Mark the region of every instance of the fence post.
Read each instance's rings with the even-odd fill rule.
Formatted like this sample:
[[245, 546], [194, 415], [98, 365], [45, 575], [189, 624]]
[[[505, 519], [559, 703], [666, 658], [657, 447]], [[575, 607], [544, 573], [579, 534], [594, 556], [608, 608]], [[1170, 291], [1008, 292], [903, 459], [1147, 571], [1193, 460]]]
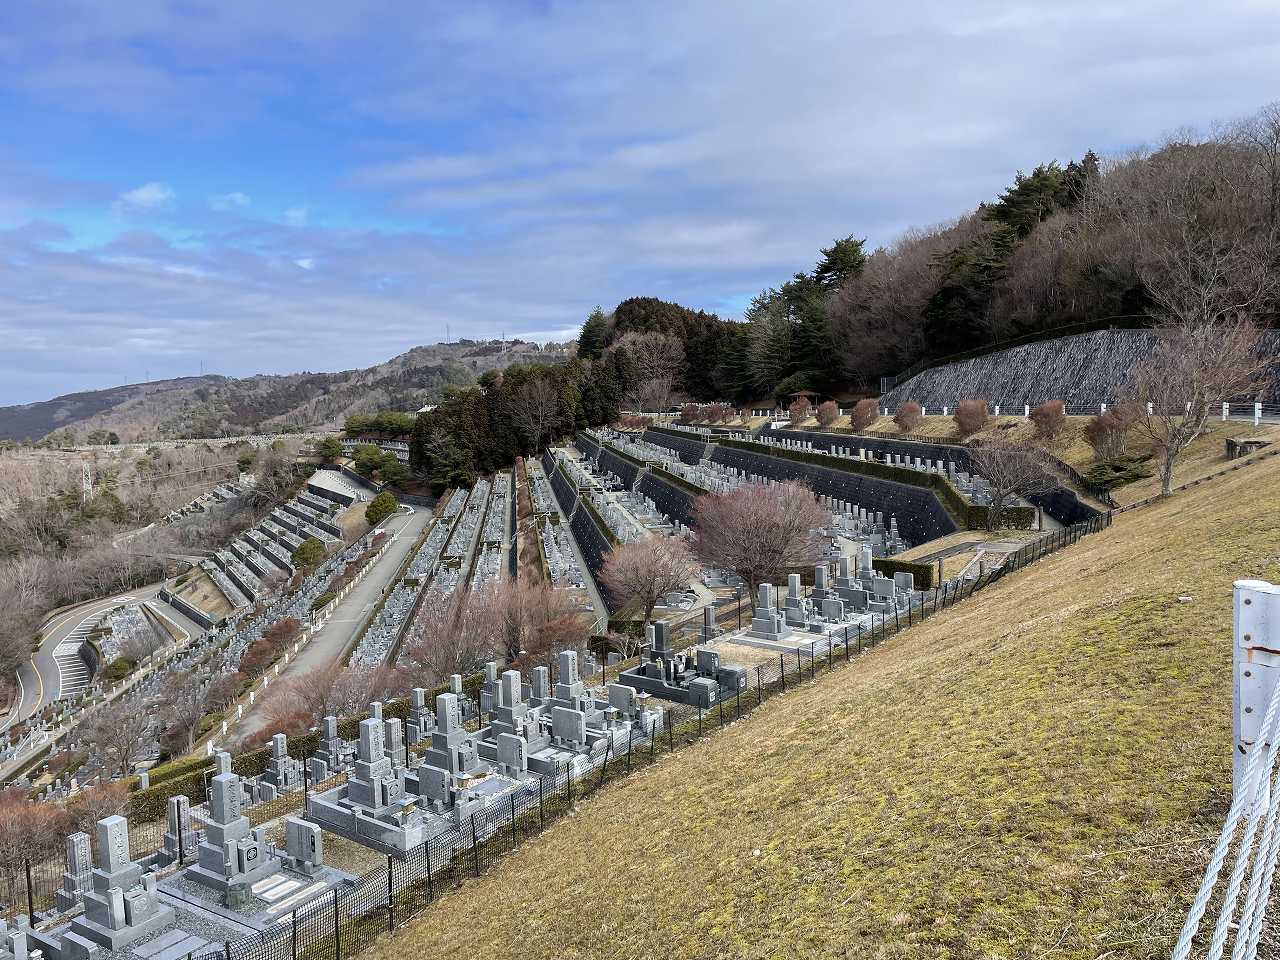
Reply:
[[539, 812], [540, 830], [545, 828], [544, 803], [544, 792], [545, 776], [540, 776], [538, 780], [539, 796]]
[[1244, 778], [1249, 750], [1264, 747], [1257, 740], [1267, 707], [1280, 675], [1280, 654], [1272, 653], [1280, 644], [1280, 586], [1257, 580], [1239, 580], [1234, 585], [1233, 702], [1233, 796], [1245, 788]]
[[480, 872], [480, 865], [478, 843], [478, 835], [476, 825], [476, 814], [471, 814], [471, 829], [473, 840], [473, 844], [472, 848], [473, 854], [473, 864], [475, 876], [479, 878]]
[[779, 652], [780, 669], [781, 673], [781, 683], [782, 689], [785, 693], [786, 686], [785, 667], [785, 655]]
[[[431, 882], [431, 839], [429, 836], [426, 840], [426, 903], [435, 900], [435, 891]], [[539, 792], [538, 790], [539, 810], [541, 807], [541, 786], [543, 786], [543, 778], [539, 777], [538, 780]]]
[[36, 922], [34, 916], [34, 902], [30, 858], [25, 858], [24, 863], [28, 909], [28, 913], [30, 925], [34, 928]]
[[[338, 889], [334, 888], [333, 905], [334, 935], [335, 945], [335, 960], [341, 960], [340, 922]], [[227, 960], [230, 960], [229, 943], [228, 944]]]
[[698, 733], [699, 739], [702, 735], [703, 731], [703, 710], [699, 705], [698, 710]]
[[[229, 941], [224, 941], [224, 954], [225, 960], [231, 960], [231, 955]], [[336, 895], [336, 889], [335, 892]]]
[[388, 853], [387, 858], [388, 888], [388, 931], [393, 933], [395, 929], [394, 918], [394, 884], [393, 867], [394, 861], [392, 856]]
[[762, 665], [756, 665], [757, 677], [757, 706], [761, 705], [763, 701]]
[[512, 848], [516, 847], [517, 841], [516, 812], [515, 807], [515, 797], [513, 793], [510, 798], [511, 818]]
[[296, 908], [292, 911], [291, 918], [291, 956], [292, 960], [297, 960], [297, 946], [298, 928], [297, 911]]
[[667, 708], [666, 713], [669, 751], [674, 751], [673, 738], [673, 734], [671, 716], [672, 712], [672, 708]]

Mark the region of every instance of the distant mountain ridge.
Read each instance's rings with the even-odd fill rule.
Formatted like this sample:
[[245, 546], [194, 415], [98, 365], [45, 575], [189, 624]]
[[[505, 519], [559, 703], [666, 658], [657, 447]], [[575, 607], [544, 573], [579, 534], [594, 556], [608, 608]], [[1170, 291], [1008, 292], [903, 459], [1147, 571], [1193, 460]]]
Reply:
[[486, 371], [524, 362], [551, 363], [569, 358], [574, 344], [539, 344], [521, 341], [466, 341], [420, 346], [373, 367], [329, 373], [301, 373], [233, 378], [217, 375], [179, 378], [73, 393], [34, 403], [0, 407], [0, 440], [37, 440], [53, 432], [70, 429], [80, 440], [97, 430], [115, 432], [124, 442], [311, 430], [338, 427], [346, 416], [389, 409], [410, 410], [438, 401], [446, 387], [471, 385]]

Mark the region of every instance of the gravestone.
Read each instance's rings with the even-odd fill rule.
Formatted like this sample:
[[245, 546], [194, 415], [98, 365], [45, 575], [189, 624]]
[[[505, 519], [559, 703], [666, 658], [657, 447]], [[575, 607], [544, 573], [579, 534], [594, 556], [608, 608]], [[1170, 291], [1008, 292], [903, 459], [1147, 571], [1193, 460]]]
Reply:
[[157, 900], [155, 874], [145, 872], [130, 859], [128, 823], [124, 817], [112, 816], [97, 822], [98, 866], [92, 871], [92, 889], [84, 894], [84, 914], [71, 920], [68, 934], [63, 937], [63, 960], [85, 960], [102, 947], [115, 951], [135, 942], [174, 920], [174, 911]]
[[65, 856], [66, 868], [63, 874], [62, 887], [56, 894], [55, 901], [57, 908], [60, 912], [68, 912], [80, 904], [91, 885], [93, 867], [90, 836], [84, 832], [77, 832], [67, 837]]
[[243, 781], [240, 776], [232, 772], [230, 754], [220, 751], [216, 756], [216, 774], [209, 783], [209, 815], [206, 823], [205, 840], [198, 845], [198, 862], [185, 870], [184, 876], [222, 893], [228, 906], [242, 906], [248, 901], [250, 884], [277, 870], [277, 860], [269, 855], [261, 829], [253, 830], [244, 811], [245, 802]]
[[163, 849], [173, 863], [183, 862], [197, 853], [199, 840], [198, 835], [191, 823], [189, 799], [184, 795], [176, 795], [167, 800], [167, 827], [163, 840]]
[[303, 786], [302, 762], [289, 756], [286, 734], [279, 733], [272, 736], [272, 753], [262, 777], [263, 781], [275, 788], [276, 793], [289, 792]]
[[323, 867], [323, 834], [319, 825], [290, 816], [286, 821], [286, 847], [287, 863], [291, 870], [310, 876], [318, 872]]

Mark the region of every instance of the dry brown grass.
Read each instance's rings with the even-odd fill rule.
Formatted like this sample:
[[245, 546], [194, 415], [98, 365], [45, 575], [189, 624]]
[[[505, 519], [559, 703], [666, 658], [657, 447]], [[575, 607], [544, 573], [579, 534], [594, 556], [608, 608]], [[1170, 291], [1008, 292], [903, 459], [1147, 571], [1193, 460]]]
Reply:
[[443, 953], [464, 941], [493, 957], [623, 958], [802, 957], [932, 958], [956, 957], [1166, 958], [1227, 804], [1229, 794], [1231, 583], [1240, 577], [1280, 578], [1280, 461], [1270, 460], [1118, 519], [1112, 528], [1005, 580], [816, 682], [768, 702], [749, 718], [606, 790], [480, 878], [445, 896], [402, 933], [373, 947], [376, 958]]
[[175, 592], [184, 600], [192, 604], [216, 620], [231, 614], [234, 608], [228, 598], [203, 569], [194, 566], [190, 574], [190, 579]]
[[356, 502], [338, 514], [335, 521], [342, 531], [345, 542], [351, 543], [369, 531], [370, 527], [364, 516], [368, 503]]

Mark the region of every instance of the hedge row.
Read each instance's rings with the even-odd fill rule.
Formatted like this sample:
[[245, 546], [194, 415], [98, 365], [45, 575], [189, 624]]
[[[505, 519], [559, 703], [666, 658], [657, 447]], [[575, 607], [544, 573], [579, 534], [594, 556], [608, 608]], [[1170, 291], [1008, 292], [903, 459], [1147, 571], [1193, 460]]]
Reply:
[[598, 447], [608, 450], [622, 459], [641, 469], [646, 467], [647, 463], [619, 449], [612, 444], [607, 442], [601, 442]]
[[683, 489], [696, 497], [707, 495], [708, 491], [693, 484], [681, 477], [671, 473], [655, 465], [650, 465], [649, 471], [660, 479]]
[[884, 557], [873, 557], [872, 568], [887, 577], [891, 577], [895, 573], [911, 573], [914, 578], [914, 585], [916, 590], [928, 590], [934, 588], [934, 576], [937, 568], [932, 564], [914, 562]]
[[[716, 441], [719, 445], [733, 447], [768, 456], [772, 456], [931, 490], [959, 526], [968, 529], [986, 529], [989, 510], [987, 506], [968, 503], [943, 475], [867, 460], [851, 459], [814, 451], [798, 450], [749, 441], [724, 439]], [[1035, 509], [1030, 507], [1006, 507], [1003, 511], [1004, 526], [1029, 529], [1035, 520]]]
[[613, 547], [617, 547], [619, 543], [612, 531], [603, 519], [590, 501], [589, 497], [583, 496], [579, 498], [580, 504], [586, 509], [607, 542]]

